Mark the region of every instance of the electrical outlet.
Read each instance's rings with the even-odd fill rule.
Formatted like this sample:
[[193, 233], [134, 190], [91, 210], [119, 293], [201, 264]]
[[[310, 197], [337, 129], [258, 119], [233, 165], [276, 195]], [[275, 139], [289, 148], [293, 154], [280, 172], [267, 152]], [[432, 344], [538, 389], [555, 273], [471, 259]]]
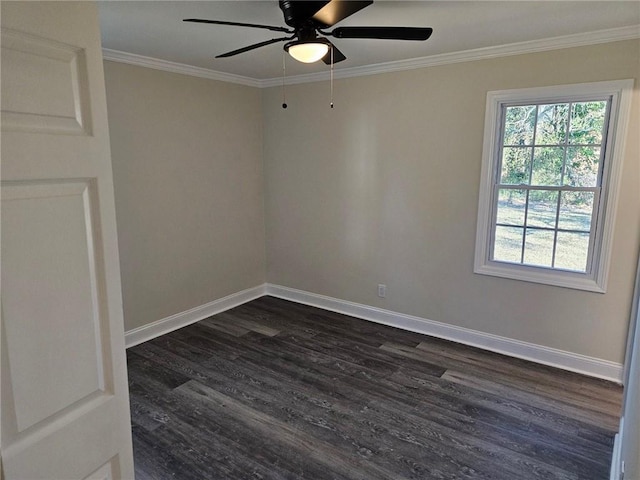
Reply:
[[378, 287], [378, 296], [381, 298], [385, 298], [386, 294], [386, 285], [382, 284], [379, 284]]

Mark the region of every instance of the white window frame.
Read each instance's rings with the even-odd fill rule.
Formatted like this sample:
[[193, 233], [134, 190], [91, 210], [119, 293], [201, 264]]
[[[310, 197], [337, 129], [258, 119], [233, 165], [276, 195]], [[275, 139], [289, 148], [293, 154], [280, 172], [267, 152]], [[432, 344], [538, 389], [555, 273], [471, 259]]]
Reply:
[[[634, 79], [496, 91], [487, 92], [483, 153], [480, 184], [474, 272], [482, 274], [569, 288], [605, 293], [606, 289], [613, 243], [614, 223], [624, 157], [624, 147], [631, 108], [631, 101]], [[600, 200], [591, 226], [595, 230], [593, 254], [586, 272], [571, 272], [557, 269], [495, 261], [490, 258], [494, 217], [494, 187], [499, 177], [502, 110], [504, 105], [515, 104], [555, 103], [597, 98], [611, 98], [609, 125], [606, 136]]]

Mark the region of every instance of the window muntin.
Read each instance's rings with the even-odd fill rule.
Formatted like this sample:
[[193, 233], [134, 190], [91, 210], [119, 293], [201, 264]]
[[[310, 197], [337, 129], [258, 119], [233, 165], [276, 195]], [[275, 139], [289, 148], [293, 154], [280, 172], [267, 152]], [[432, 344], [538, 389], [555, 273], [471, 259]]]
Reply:
[[610, 109], [610, 97], [586, 100], [548, 103], [503, 104], [501, 110], [501, 122], [496, 181], [493, 192], [491, 249], [490, 260], [500, 262], [585, 273], [590, 271], [594, 245], [595, 226], [591, 220], [596, 216], [602, 181], [602, 162]]

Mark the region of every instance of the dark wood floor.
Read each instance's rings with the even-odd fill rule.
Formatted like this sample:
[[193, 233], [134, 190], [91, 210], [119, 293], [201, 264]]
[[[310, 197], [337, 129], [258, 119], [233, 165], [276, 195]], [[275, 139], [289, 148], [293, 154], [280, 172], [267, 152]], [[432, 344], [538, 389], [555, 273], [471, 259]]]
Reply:
[[265, 297], [127, 350], [136, 473], [137, 480], [188, 479], [498, 479], [511, 480], [562, 479], [599, 480], [608, 478], [614, 431], [617, 427], [621, 398], [621, 387], [601, 381], [270, 297]]

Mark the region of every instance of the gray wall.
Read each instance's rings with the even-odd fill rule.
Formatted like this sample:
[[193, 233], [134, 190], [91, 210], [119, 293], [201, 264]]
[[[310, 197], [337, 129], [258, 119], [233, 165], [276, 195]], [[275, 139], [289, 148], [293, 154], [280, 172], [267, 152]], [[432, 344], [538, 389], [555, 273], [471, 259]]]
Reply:
[[263, 283], [265, 279], [265, 257], [262, 154], [262, 125], [260, 93], [258, 89], [106, 61], [105, 70], [122, 277], [125, 329], [129, 330]]
[[[639, 95], [639, 44], [636, 40], [426, 68], [416, 70], [335, 81], [335, 109], [330, 110], [328, 82], [287, 86], [288, 110], [281, 109], [281, 88], [267, 89], [263, 95], [265, 183], [265, 213], [267, 229], [267, 278], [269, 282], [615, 362], [623, 360], [640, 234]], [[614, 237], [613, 254], [606, 295], [474, 274], [473, 266], [486, 91], [629, 78], [636, 81]], [[387, 284], [387, 298], [377, 298], [377, 283]]]

